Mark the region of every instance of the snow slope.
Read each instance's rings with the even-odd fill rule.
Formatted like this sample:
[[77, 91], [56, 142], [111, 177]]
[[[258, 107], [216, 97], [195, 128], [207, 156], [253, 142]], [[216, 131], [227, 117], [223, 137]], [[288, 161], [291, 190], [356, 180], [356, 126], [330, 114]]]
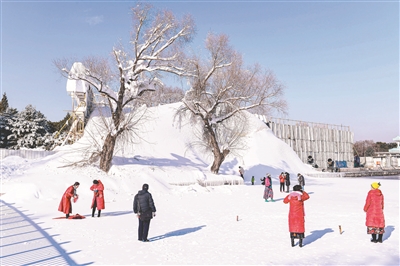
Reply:
[[[248, 138], [248, 150], [239, 157], [228, 158], [222, 165], [220, 176], [209, 173], [210, 159], [197, 151], [188, 149], [187, 143], [193, 139], [190, 126], [179, 129], [172, 116], [179, 104], [173, 104], [151, 108], [151, 119], [142, 125], [146, 141], [119, 149], [109, 173], [105, 174], [95, 166], [77, 167], [67, 166], [79, 159], [83, 148], [94, 145], [88, 133], [76, 144], [59, 148], [57, 154], [36, 160], [31, 160], [10, 156], [1, 161], [1, 230], [2, 242], [1, 265], [22, 265], [29, 264], [52, 265], [79, 265], [178, 264], [191, 265], [198, 264], [337, 265], [399, 265], [399, 202], [399, 178], [313, 178], [306, 175], [313, 170], [302, 163], [290, 147], [275, 137], [271, 131], [257, 118], [250, 116], [251, 132]], [[305, 173], [306, 180], [305, 190], [311, 195], [306, 204], [306, 235], [304, 248], [291, 247], [287, 221], [288, 206], [281, 201], [288, 194], [279, 192], [278, 174], [283, 171], [290, 172], [292, 184], [296, 184], [296, 173]], [[370, 184], [377, 180], [381, 182], [385, 200], [386, 233], [382, 244], [371, 243], [366, 233], [364, 203]], [[157, 216], [152, 220], [149, 235], [151, 242], [145, 243], [137, 241], [137, 219], [132, 212], [132, 199], [144, 182], [148, 183], [157, 208]], [[73, 212], [88, 216], [82, 220], [51, 219], [64, 215], [56, 210], [66, 188], [76, 181], [80, 182], [78, 203], [73, 204]], [[106, 208], [99, 219], [90, 217], [92, 193], [89, 189], [93, 179], [101, 179], [105, 186]], [[258, 180], [267, 173], [272, 173], [275, 203], [262, 200], [263, 188]], [[246, 169], [244, 185], [199, 186], [199, 182], [223, 183], [227, 180], [241, 180], [237, 173], [239, 164]], [[85, 130], [95, 131], [96, 113]], [[249, 181], [253, 174], [256, 178], [256, 185], [252, 186]], [[344, 231], [340, 235], [339, 224]], [[170, 185], [185, 183], [189, 185]]]

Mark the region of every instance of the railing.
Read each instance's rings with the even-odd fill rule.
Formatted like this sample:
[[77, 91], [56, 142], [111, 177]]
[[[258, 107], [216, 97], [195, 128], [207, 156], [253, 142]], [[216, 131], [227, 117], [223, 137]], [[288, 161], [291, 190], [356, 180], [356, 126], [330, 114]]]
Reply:
[[18, 156], [22, 158], [29, 159], [35, 159], [42, 158], [47, 156], [52, 155], [56, 153], [56, 151], [52, 151], [32, 150], [16, 150], [4, 149], [0, 149], [0, 159], [3, 159], [9, 156]]

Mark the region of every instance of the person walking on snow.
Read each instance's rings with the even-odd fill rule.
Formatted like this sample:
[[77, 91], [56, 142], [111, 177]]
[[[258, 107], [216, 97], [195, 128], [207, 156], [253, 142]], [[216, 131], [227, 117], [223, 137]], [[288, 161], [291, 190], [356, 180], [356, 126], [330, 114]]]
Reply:
[[268, 175], [261, 180], [264, 181], [265, 186], [263, 198], [265, 199], [265, 202], [268, 202], [268, 198], [271, 198], [271, 202], [275, 202], [273, 198], [273, 194], [272, 183], [271, 175], [268, 173], [266, 174]]
[[244, 180], [244, 170], [240, 165], [239, 167], [239, 173], [243, 180]]
[[285, 172], [285, 183], [287, 188], [286, 193], [289, 193], [290, 181], [290, 174], [287, 172]]
[[285, 177], [286, 179], [284, 172], [283, 172], [279, 175], [280, 187], [280, 192], [284, 192], [285, 190]]
[[384, 229], [385, 225], [384, 212], [383, 214], [384, 206], [384, 196], [379, 188], [382, 184], [375, 182], [371, 184], [371, 189], [368, 193], [364, 207], [364, 211], [366, 212], [366, 218], [367, 234], [372, 234], [371, 242], [376, 243], [382, 243], [382, 238], [385, 231]]
[[135, 214], [137, 214], [138, 219], [139, 223], [138, 232], [138, 241], [149, 242], [148, 237], [148, 233], [151, 219], [156, 216], [156, 208], [151, 194], [148, 192], [149, 186], [148, 184], [143, 184], [142, 189], [135, 195], [133, 205], [133, 210]]
[[71, 198], [73, 198], [75, 203], [78, 198], [76, 191], [80, 184], [79, 182], [75, 182], [74, 185], [71, 186], [67, 188], [63, 195], [58, 208], [58, 211], [62, 212], [66, 214], [66, 219], [68, 219], [69, 218], [69, 214], [72, 213], [72, 209]]
[[299, 173], [298, 174], [298, 179], [299, 185], [300, 185], [302, 190], [304, 190], [305, 182], [304, 176]]
[[289, 229], [291, 241], [291, 246], [294, 247], [294, 239], [297, 238], [299, 239], [299, 246], [302, 247], [303, 245], [303, 241], [305, 229], [305, 222], [304, 215], [305, 217], [304, 206], [304, 201], [309, 199], [309, 195], [304, 191], [302, 190], [300, 185], [295, 185], [292, 192], [284, 198], [283, 203], [285, 204], [289, 203], [290, 205], [288, 218], [289, 224]]
[[94, 217], [95, 211], [97, 207], [98, 212], [98, 216], [96, 217], [100, 217], [101, 211], [101, 210], [105, 209], [105, 204], [104, 195], [103, 190], [104, 192], [104, 186], [100, 180], [93, 180], [93, 184], [90, 188], [94, 193], [94, 194], [91, 206], [92, 210], [92, 217]]

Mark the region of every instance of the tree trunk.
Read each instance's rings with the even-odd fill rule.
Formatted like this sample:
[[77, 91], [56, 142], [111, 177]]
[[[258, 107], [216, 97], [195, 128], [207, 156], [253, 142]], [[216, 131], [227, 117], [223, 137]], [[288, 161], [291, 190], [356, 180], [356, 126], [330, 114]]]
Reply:
[[221, 165], [224, 161], [226, 157], [229, 153], [229, 150], [223, 150], [222, 154], [219, 150], [216, 152], [214, 152], [214, 161], [212, 167], [211, 165], [211, 170], [214, 174], [218, 174], [219, 173], [219, 169]]
[[223, 152], [220, 152], [220, 149], [218, 143], [216, 139], [215, 133], [209, 124], [205, 121], [207, 132], [208, 138], [210, 142], [212, 147], [212, 151], [214, 155], [214, 161], [211, 167], [211, 171], [215, 174], [218, 174], [219, 170], [220, 167], [223, 162], [228, 154], [229, 154], [229, 150], [223, 150]]
[[111, 135], [111, 133], [110, 132], [107, 136], [103, 146], [102, 149], [100, 161], [100, 169], [106, 172], [108, 172], [110, 170], [115, 146], [116, 140], [117, 137], [115, 135]]

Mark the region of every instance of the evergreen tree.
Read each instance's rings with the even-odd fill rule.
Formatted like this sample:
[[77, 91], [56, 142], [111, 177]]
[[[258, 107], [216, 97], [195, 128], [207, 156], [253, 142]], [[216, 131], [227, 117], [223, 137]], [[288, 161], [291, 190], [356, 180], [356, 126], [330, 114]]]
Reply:
[[16, 143], [14, 142], [13, 144], [13, 141], [8, 139], [9, 135], [11, 135], [11, 123], [13, 119], [14, 119], [18, 112], [16, 109], [12, 108], [7, 108], [6, 110], [0, 113], [0, 148], [7, 148], [12, 145]]
[[10, 129], [12, 133], [8, 136], [8, 140], [16, 142], [11, 148], [15, 149], [26, 148], [34, 148], [39, 147], [44, 145], [45, 136], [49, 131], [49, 126], [47, 121], [45, 117], [41, 112], [36, 110], [32, 105], [27, 105], [25, 110], [17, 114], [14, 118], [10, 120]]
[[6, 111], [9, 107], [8, 100], [6, 94], [7, 93], [4, 93], [2, 98], [0, 102], [0, 113], [2, 113], [6, 112]]

